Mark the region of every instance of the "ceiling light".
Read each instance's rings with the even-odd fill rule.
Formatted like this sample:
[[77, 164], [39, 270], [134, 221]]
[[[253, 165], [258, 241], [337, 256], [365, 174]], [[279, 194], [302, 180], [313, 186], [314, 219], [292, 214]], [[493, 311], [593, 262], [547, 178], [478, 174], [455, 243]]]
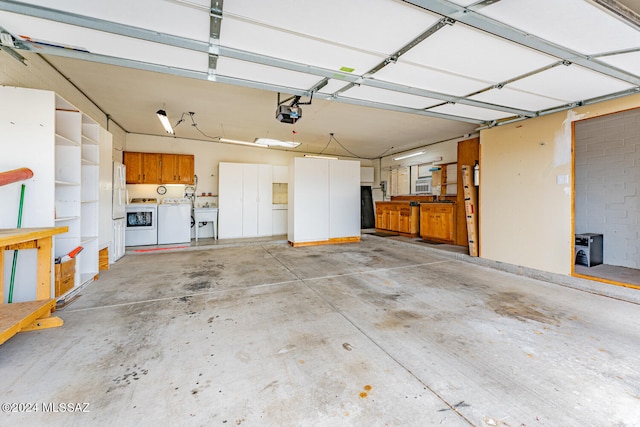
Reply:
[[160, 121], [166, 132], [170, 134], [174, 134], [174, 131], [169, 120], [165, 111], [165, 110], [161, 109], [156, 112], [156, 113]]
[[291, 141], [292, 142], [278, 140], [274, 139], [264, 138], [258, 138], [253, 141], [257, 144], [269, 146], [278, 146], [290, 148], [295, 148], [300, 145], [300, 143]]
[[310, 158], [314, 158], [332, 160], [336, 160], [339, 158], [335, 157], [318, 155], [305, 154], [304, 157]]
[[421, 155], [425, 153], [425, 151], [418, 151], [420, 152], [416, 152], [409, 154], [403, 155], [398, 157], [394, 157], [393, 160], [401, 160], [416, 156]]
[[221, 138], [220, 137], [219, 141], [225, 143], [231, 143], [235, 144], [251, 146], [254, 147], [265, 148], [268, 146], [264, 145], [258, 144], [254, 142], [249, 142], [231, 139]]

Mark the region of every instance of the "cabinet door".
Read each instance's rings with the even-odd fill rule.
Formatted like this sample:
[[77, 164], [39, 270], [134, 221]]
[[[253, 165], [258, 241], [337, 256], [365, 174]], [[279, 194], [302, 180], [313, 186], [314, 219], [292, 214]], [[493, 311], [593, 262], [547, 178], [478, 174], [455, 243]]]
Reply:
[[258, 164], [243, 164], [242, 193], [242, 236], [247, 237], [258, 236], [258, 230]]
[[273, 174], [272, 165], [264, 164], [260, 164], [258, 167], [258, 179], [256, 183], [258, 190], [258, 201], [257, 234], [260, 236], [268, 236], [272, 235], [273, 225], [273, 202]]
[[123, 152], [123, 162], [126, 167], [126, 184], [135, 184], [142, 183], [142, 153], [132, 152]]
[[178, 155], [174, 154], [161, 154], [161, 183], [165, 184], [169, 184], [178, 183], [177, 165]]
[[381, 205], [377, 203], [376, 206], [376, 220], [375, 227], [381, 229], [386, 229], [387, 227], [387, 222], [386, 218], [387, 216], [387, 212], [382, 205]]
[[194, 184], [194, 155], [177, 155], [177, 182], [181, 184], [191, 185]]
[[160, 183], [161, 179], [161, 154], [151, 153], [142, 153], [142, 162], [143, 168], [142, 179], [142, 183], [149, 184], [156, 184]]
[[243, 184], [243, 164], [233, 163], [219, 163], [219, 185], [218, 192], [219, 196], [218, 203], [219, 208], [218, 215], [218, 232], [219, 238], [238, 238], [243, 236], [243, 228], [242, 224], [243, 218], [242, 212], [243, 206], [242, 200]]
[[400, 226], [400, 213], [397, 209], [393, 209], [389, 211], [389, 229], [393, 231], [398, 231]]
[[402, 233], [410, 233], [410, 218], [409, 211], [405, 209], [401, 209], [399, 213], [399, 226], [397, 231], [401, 232]]

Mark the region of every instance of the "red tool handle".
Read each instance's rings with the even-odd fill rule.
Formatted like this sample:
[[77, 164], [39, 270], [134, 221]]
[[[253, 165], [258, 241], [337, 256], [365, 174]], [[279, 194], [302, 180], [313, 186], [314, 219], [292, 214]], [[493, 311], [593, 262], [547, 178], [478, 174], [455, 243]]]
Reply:
[[11, 183], [29, 179], [33, 177], [33, 173], [30, 169], [26, 168], [17, 169], [0, 173], [0, 187]]

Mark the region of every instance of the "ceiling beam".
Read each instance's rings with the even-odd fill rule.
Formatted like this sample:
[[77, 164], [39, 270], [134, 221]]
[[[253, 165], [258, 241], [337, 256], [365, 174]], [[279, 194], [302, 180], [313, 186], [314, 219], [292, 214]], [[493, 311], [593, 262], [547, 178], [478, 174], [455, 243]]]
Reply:
[[634, 85], [640, 85], [640, 77], [611, 66], [569, 49], [557, 45], [535, 36], [482, 15], [469, 8], [463, 7], [446, 0], [402, 0], [406, 2], [427, 10], [463, 23], [497, 36], [548, 54], [563, 59], [592, 70], [624, 81]]
[[38, 18], [109, 33], [163, 44], [171, 46], [204, 52], [208, 52], [210, 43], [206, 42], [187, 38], [119, 23], [67, 12], [41, 6], [34, 5], [8, 0], [4, 0], [0, 2], [0, 10], [4, 11]]

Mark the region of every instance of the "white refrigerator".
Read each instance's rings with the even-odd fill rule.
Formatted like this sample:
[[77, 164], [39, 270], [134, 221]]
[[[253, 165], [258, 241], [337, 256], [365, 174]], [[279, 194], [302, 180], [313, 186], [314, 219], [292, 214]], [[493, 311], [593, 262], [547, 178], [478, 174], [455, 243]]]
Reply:
[[124, 164], [113, 161], [113, 183], [112, 187], [113, 195], [112, 211], [113, 227], [113, 237], [112, 241], [113, 245], [110, 255], [110, 263], [114, 263], [124, 255], [125, 251], [125, 235], [126, 223], [125, 219], [126, 213], [127, 196], [126, 183], [126, 168]]

